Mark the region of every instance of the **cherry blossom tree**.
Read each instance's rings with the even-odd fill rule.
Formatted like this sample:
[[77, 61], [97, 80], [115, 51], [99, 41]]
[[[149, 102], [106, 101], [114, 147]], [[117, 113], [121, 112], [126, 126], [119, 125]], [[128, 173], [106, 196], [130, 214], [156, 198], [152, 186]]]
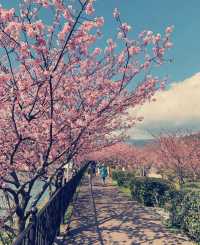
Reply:
[[199, 134], [194, 134], [184, 135], [179, 132], [171, 133], [161, 135], [156, 139], [157, 145], [157, 149], [158, 156], [157, 167], [166, 171], [170, 171], [174, 172], [178, 180], [180, 185], [181, 185], [185, 182], [185, 178], [189, 178], [194, 180], [199, 177], [200, 169], [200, 162], [199, 153], [200, 139]]
[[158, 158], [155, 150], [155, 146], [154, 144], [152, 145], [148, 144], [144, 146], [140, 146], [131, 145], [124, 143], [117, 143], [110, 146], [104, 148], [98, 151], [92, 152], [85, 156], [84, 155], [85, 159], [88, 159], [106, 163], [107, 164], [117, 168], [124, 168], [127, 170], [132, 171], [136, 171], [138, 175], [143, 176], [147, 176], [147, 175], [152, 167], [156, 165], [157, 159]]
[[102, 163], [107, 163], [105, 164], [112, 166], [110, 167], [121, 168], [129, 169], [133, 170], [133, 163], [135, 163], [135, 162], [137, 151], [136, 147], [129, 145], [125, 143], [116, 143], [112, 145], [111, 145], [94, 152], [91, 152], [83, 157], [86, 159], [93, 160]]
[[[68, 162], [72, 159], [79, 159], [82, 155], [118, 141], [124, 137], [124, 131], [142, 119], [131, 117], [126, 109], [141, 104], [150, 99], [158, 89], [163, 88], [163, 81], [149, 75], [150, 68], [159, 66], [165, 62], [164, 56], [167, 49], [171, 48], [170, 34], [173, 28], [167, 27], [163, 36], [149, 31], [143, 31], [135, 39], [128, 37], [132, 27], [122, 22], [119, 11], [115, 8], [113, 15], [117, 29], [117, 39], [108, 39], [104, 49], [97, 46], [98, 38], [102, 37], [101, 28], [104, 23], [104, 18], [95, 16], [94, 1], [90, 0], [65, 1], [57, 0], [22, 0], [18, 10], [0, 8], [0, 48], [1, 52], [0, 65], [0, 190], [7, 193], [13, 204], [13, 212], [17, 219], [17, 232], [21, 232], [24, 228], [29, 215], [28, 207], [32, 203], [36, 204], [58, 171]], [[45, 180], [39, 194], [35, 198], [32, 193], [39, 180]], [[133, 89], [128, 89], [129, 83], [134, 83]], [[124, 116], [128, 119], [123, 121]]]
[[157, 156], [156, 151], [155, 144], [151, 143], [152, 144], [147, 144], [143, 146], [139, 147], [136, 147], [134, 160], [133, 165], [136, 166], [139, 175], [143, 177], [147, 176], [149, 174], [153, 167], [155, 167], [157, 162]]

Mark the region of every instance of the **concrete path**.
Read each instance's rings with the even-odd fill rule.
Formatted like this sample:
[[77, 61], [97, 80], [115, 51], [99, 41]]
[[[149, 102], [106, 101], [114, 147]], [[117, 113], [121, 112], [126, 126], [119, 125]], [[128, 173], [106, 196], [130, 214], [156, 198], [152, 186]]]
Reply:
[[70, 229], [70, 233], [67, 235], [65, 234], [56, 241], [58, 245], [104, 245], [154, 245], [189, 245], [196, 244], [189, 241], [187, 237], [171, 233], [162, 224], [160, 215], [154, 211], [156, 209], [144, 207], [133, 201], [119, 191], [117, 187], [112, 186], [109, 182], [105, 187], [99, 181], [97, 176], [91, 189], [86, 178], [81, 187], [79, 195], [74, 209], [74, 213], [71, 220]]

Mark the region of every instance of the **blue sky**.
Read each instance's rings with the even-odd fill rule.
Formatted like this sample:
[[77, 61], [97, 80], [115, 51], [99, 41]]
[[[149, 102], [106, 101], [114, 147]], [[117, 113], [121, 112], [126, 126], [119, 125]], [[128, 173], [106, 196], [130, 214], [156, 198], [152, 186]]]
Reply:
[[[103, 29], [104, 38], [100, 43], [115, 34], [116, 28], [116, 24], [112, 16], [113, 9], [117, 7], [121, 13], [122, 20], [129, 23], [133, 28], [131, 34], [133, 38], [144, 29], [158, 32], [162, 34], [167, 26], [174, 25], [175, 27], [172, 39], [174, 45], [173, 49], [169, 52], [169, 57], [175, 61], [171, 64], [167, 64], [158, 69], [154, 69], [154, 73], [160, 77], [164, 77], [167, 75], [171, 83], [168, 87], [166, 91], [157, 95], [157, 101], [153, 104], [147, 104], [137, 110], [136, 114], [143, 116], [146, 120], [135, 128], [130, 130], [130, 136], [133, 138], [147, 138], [151, 135], [147, 132], [154, 133], [164, 130], [169, 130], [183, 129], [193, 131], [200, 131], [200, 104], [199, 100], [200, 96], [200, 32], [200, 0], [111, 0], [96, 0], [95, 4], [96, 14], [105, 18], [105, 25]], [[6, 7], [16, 7], [20, 0], [0, 0], [1, 4]], [[135, 113], [134, 110], [130, 110], [130, 113]]]
[[106, 21], [105, 30], [106, 35], [113, 32], [114, 28], [115, 28], [111, 14], [115, 6], [120, 10], [122, 18], [133, 26], [133, 35], [135, 35], [144, 29], [149, 29], [153, 31], [162, 33], [166, 26], [171, 25], [175, 26], [174, 32], [172, 38], [174, 45], [174, 47], [170, 53], [170, 57], [174, 58], [174, 64], [165, 65], [161, 70], [157, 71], [158, 75], [169, 75], [170, 80], [175, 81], [179, 81], [191, 76], [200, 70], [200, 33], [199, 29], [200, 23], [200, 0], [166, 0], [168, 1], [160, 0], [96, 0], [96, 9], [98, 14], [104, 16]]
[[[123, 21], [130, 23], [133, 28], [131, 35], [136, 36], [141, 30], [148, 29], [153, 31], [162, 33], [167, 25], [174, 25], [175, 27], [173, 35], [173, 39], [174, 46], [170, 53], [170, 57], [174, 59], [173, 64], [167, 64], [155, 72], [159, 75], [162, 76], [168, 75], [171, 81], [180, 81], [191, 76], [200, 70], [200, 33], [199, 29], [200, 23], [200, 0], [166, 0], [168, 1], [160, 0], [96, 0], [95, 7], [97, 15], [104, 16], [105, 20], [104, 35], [105, 39], [111, 36], [115, 33], [116, 27], [115, 22], [112, 17], [112, 10], [116, 7], [120, 10]], [[16, 7], [20, 0], [0, 0], [1, 4], [6, 7]]]

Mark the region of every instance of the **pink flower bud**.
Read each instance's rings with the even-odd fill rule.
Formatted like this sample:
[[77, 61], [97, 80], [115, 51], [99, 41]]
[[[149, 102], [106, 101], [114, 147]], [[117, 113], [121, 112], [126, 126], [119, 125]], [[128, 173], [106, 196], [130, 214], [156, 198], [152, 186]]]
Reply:
[[173, 28], [175, 27], [172, 26], [170, 26], [166, 28], [165, 32], [168, 33], [172, 33], [173, 32]]
[[116, 7], [113, 12], [113, 16], [114, 18], [118, 18], [120, 15], [120, 13]]
[[100, 17], [96, 19], [96, 26], [98, 27], [102, 27], [104, 24], [104, 18], [102, 17]]
[[131, 30], [131, 26], [126, 23], [122, 23], [121, 28], [124, 32], [129, 32]]
[[92, 15], [94, 13], [94, 9], [92, 3], [88, 3], [86, 7], [85, 11], [87, 15]]
[[174, 45], [169, 41], [167, 41], [164, 45], [165, 48], [170, 48]]

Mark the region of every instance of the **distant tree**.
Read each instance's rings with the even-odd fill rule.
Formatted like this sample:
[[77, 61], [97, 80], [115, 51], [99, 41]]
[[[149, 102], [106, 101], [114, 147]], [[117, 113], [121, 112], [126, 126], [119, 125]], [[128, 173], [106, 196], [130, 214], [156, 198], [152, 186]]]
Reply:
[[154, 144], [148, 144], [141, 147], [137, 147], [135, 159], [135, 161], [134, 165], [138, 168], [140, 175], [144, 177], [148, 175], [153, 166], [155, 166], [157, 161], [157, 156], [155, 146]]
[[123, 168], [127, 169], [132, 168], [133, 170], [133, 163], [135, 162], [136, 152], [136, 147], [123, 143], [118, 143], [111, 145], [94, 152], [91, 152], [83, 157], [85, 157], [85, 159], [90, 159], [103, 163], [105, 163], [117, 168]]
[[147, 175], [154, 164], [154, 167], [157, 160], [157, 155], [155, 151], [155, 146], [150, 145], [146, 145], [142, 147], [134, 146], [136, 145], [131, 145], [124, 143], [117, 143], [110, 146], [104, 148], [98, 151], [92, 152], [85, 156], [83, 156], [87, 159], [91, 159], [109, 164], [114, 167], [119, 168], [124, 168], [128, 170], [137, 170], [138, 174], [142, 176], [147, 176]]
[[199, 156], [200, 138], [198, 134], [185, 135], [181, 134], [177, 133], [170, 133], [160, 136], [156, 139], [157, 143], [158, 155], [159, 162], [158, 160], [159, 167], [165, 170], [172, 170], [175, 174], [178, 180], [180, 185], [184, 183], [186, 177], [190, 177], [193, 180], [200, 176], [200, 160]]

